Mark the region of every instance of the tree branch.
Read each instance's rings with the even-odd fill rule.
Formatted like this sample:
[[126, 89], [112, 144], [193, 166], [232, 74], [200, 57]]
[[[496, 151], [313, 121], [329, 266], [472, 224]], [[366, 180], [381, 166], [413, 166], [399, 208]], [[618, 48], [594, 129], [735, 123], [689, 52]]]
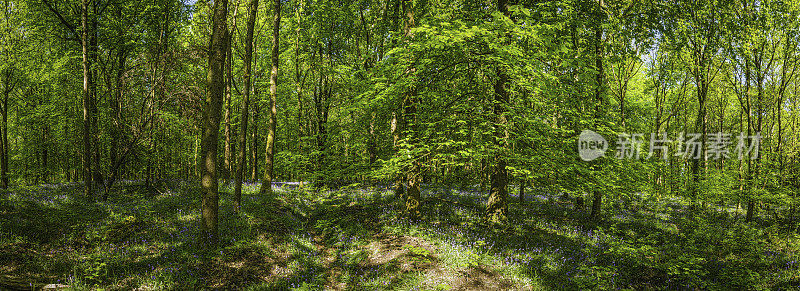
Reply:
[[43, 0], [43, 3], [47, 6], [49, 10], [55, 14], [62, 24], [74, 34], [78, 35], [77, 34], [75, 26], [70, 23], [53, 7], [49, 1], [50, 0]]

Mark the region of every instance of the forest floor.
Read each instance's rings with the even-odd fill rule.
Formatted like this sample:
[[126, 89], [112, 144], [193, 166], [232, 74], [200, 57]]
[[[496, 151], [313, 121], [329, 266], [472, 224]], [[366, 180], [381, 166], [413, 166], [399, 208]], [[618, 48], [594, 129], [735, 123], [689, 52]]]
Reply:
[[194, 183], [171, 183], [148, 189], [135, 182], [125, 182], [116, 187], [107, 203], [85, 202], [77, 185], [45, 185], [14, 188], [0, 198], [0, 290], [40, 288], [46, 284], [64, 284], [79, 289], [130, 290], [242, 289], [247, 290], [360, 290], [364, 289], [401, 290], [679, 289], [800, 289], [800, 238], [794, 226], [761, 217], [754, 223], [744, 224], [739, 214], [708, 207], [690, 207], [682, 199], [635, 195], [624, 198], [627, 203], [610, 203], [599, 221], [591, 220], [585, 210], [574, 210], [570, 198], [538, 191], [521, 202], [512, 195], [507, 227], [490, 227], [480, 220], [486, 197], [477, 191], [462, 191], [441, 187], [423, 191], [423, 219], [417, 222], [396, 218], [401, 206], [386, 189], [357, 186], [323, 191], [285, 186], [269, 198], [257, 195], [258, 184], [246, 184], [241, 215], [233, 215], [229, 186], [222, 186], [220, 209], [220, 249], [206, 252], [201, 244], [199, 190]]

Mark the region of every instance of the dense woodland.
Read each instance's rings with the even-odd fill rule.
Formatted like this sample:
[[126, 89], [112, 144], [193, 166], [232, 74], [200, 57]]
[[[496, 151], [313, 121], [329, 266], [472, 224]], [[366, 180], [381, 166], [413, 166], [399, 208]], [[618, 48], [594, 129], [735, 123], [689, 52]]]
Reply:
[[[0, 289], [57, 282], [78, 288], [225, 289], [491, 289], [775, 289], [800, 287], [798, 216], [800, 181], [800, 2], [792, 0], [616, 1], [256, 0], [0, 0], [0, 185], [5, 190], [0, 205], [0, 278]], [[604, 157], [585, 162], [579, 155], [579, 136], [585, 129], [597, 132], [611, 143]], [[642, 134], [641, 155], [614, 157], [620, 143], [633, 134]], [[761, 138], [756, 150], [738, 155], [741, 136]], [[684, 151], [689, 134], [706, 143], [691, 153]], [[664, 146], [649, 156], [657, 137], [664, 137]], [[118, 249], [144, 248], [135, 255]], [[712, 144], [730, 146], [722, 154]], [[394, 259], [374, 255], [397, 254]]]

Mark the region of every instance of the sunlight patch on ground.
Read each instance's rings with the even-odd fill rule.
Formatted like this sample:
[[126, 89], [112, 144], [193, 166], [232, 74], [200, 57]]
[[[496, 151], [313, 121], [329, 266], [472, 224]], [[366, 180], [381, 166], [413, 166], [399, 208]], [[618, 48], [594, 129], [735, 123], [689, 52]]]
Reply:
[[177, 219], [182, 222], [191, 222], [196, 221], [201, 218], [200, 217], [200, 213], [196, 212], [185, 212], [179, 211], [177, 215]]

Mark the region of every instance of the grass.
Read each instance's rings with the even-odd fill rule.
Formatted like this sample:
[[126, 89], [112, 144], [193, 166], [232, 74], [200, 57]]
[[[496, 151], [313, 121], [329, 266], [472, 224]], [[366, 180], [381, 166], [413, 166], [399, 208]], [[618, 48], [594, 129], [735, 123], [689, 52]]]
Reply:
[[414, 223], [396, 216], [400, 206], [388, 189], [355, 186], [338, 190], [278, 189], [272, 197], [258, 196], [258, 184], [245, 184], [242, 214], [233, 216], [229, 185], [221, 187], [219, 250], [204, 251], [199, 223], [199, 190], [194, 183], [177, 182], [150, 190], [133, 181], [118, 186], [107, 203], [85, 203], [77, 185], [46, 185], [14, 188], [0, 198], [0, 289], [56, 283], [69, 285], [78, 290], [175, 290], [198, 289], [291, 290], [396, 290], [689, 289], [800, 289], [800, 274], [797, 263], [800, 235], [765, 217], [752, 224], [744, 224], [733, 211], [710, 207], [690, 207], [688, 202], [675, 198], [657, 200], [645, 195], [634, 195], [630, 204], [613, 203], [604, 210], [605, 216], [598, 221], [588, 219], [586, 211], [573, 209], [569, 199], [541, 191], [521, 202], [512, 196], [507, 227], [491, 227], [480, 220], [486, 194], [430, 186], [423, 192], [422, 220]]

